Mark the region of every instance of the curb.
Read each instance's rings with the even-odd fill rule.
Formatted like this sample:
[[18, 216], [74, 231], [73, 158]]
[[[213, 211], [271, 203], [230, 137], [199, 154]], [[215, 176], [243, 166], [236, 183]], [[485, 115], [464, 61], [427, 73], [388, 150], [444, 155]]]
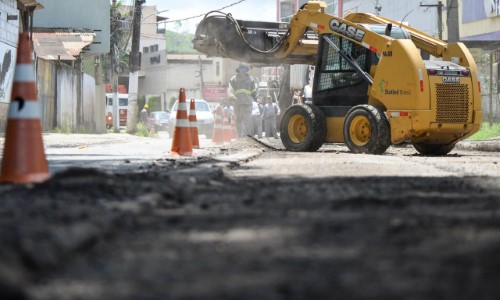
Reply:
[[474, 151], [491, 152], [500, 152], [500, 141], [496, 140], [492, 141], [484, 140], [486, 141], [462, 141], [458, 143], [455, 147], [456, 150]]
[[214, 156], [214, 159], [220, 162], [233, 163], [241, 161], [244, 161], [252, 159], [260, 155], [263, 151], [264, 150], [251, 149], [253, 150], [247, 150], [237, 151], [233, 153], [227, 154], [222, 154]]

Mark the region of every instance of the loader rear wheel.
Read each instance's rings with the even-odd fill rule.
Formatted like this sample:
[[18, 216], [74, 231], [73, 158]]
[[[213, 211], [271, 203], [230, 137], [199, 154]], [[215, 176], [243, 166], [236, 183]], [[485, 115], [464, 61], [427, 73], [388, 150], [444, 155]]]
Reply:
[[324, 142], [326, 137], [326, 124], [323, 112], [315, 106], [311, 105], [293, 105], [287, 109], [282, 118], [280, 125], [281, 139], [286, 149], [299, 152], [312, 152], [318, 150]]
[[390, 128], [389, 123], [384, 113], [377, 108], [370, 105], [359, 105], [350, 109], [347, 114], [344, 123], [344, 139], [348, 148], [353, 152], [356, 153], [383, 154], [390, 145]]
[[420, 154], [424, 155], [435, 156], [443, 156], [447, 154], [451, 151], [452, 151], [455, 146], [455, 144], [454, 143], [446, 145], [440, 144], [417, 143], [413, 144], [413, 146]]

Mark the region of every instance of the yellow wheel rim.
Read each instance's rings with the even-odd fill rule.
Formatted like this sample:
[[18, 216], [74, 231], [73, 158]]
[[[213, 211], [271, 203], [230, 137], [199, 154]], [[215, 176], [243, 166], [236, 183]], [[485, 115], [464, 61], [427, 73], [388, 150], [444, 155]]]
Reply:
[[305, 140], [307, 133], [308, 127], [307, 129], [307, 124], [305, 119], [302, 115], [298, 114], [292, 116], [288, 124], [288, 133], [290, 140], [294, 143], [298, 144]]
[[349, 130], [351, 141], [358, 146], [363, 146], [367, 144], [370, 138], [372, 130], [371, 131], [371, 126], [369, 121], [366, 117], [362, 116], [355, 116], [351, 123]]

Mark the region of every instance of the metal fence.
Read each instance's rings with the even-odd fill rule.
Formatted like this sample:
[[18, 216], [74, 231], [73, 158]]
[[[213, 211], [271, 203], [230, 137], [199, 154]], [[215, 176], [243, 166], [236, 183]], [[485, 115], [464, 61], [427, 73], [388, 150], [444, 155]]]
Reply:
[[[37, 59], [37, 82], [38, 98], [42, 107], [41, 112], [42, 127], [44, 131], [48, 131], [59, 128], [73, 132], [102, 133], [105, 132], [105, 99], [104, 88], [96, 87], [95, 79], [67, 65], [52, 61]], [[102, 89], [102, 93], [98, 92]]]
[[490, 53], [490, 71], [489, 90], [489, 94], [483, 94], [482, 97], [483, 111], [484, 121], [495, 122], [500, 122], [500, 77], [499, 79], [500, 71], [500, 49], [496, 49]]

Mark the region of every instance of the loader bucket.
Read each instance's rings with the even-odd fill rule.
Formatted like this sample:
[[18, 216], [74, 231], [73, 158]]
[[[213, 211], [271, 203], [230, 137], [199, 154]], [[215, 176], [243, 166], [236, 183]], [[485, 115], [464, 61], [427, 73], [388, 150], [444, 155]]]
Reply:
[[[250, 21], [235, 20], [230, 14], [226, 15], [221, 13], [216, 15], [208, 15], [201, 21], [196, 30], [193, 42], [194, 49], [207, 55], [208, 56], [230, 58], [237, 61], [243, 61], [248, 63], [272, 65], [283, 63], [304, 63], [314, 61], [314, 55], [300, 56], [289, 55], [289, 57], [277, 60], [274, 55], [283, 46], [280, 42], [288, 33], [288, 28], [289, 24], [285, 23]], [[317, 37], [311, 34], [311, 40]]]

